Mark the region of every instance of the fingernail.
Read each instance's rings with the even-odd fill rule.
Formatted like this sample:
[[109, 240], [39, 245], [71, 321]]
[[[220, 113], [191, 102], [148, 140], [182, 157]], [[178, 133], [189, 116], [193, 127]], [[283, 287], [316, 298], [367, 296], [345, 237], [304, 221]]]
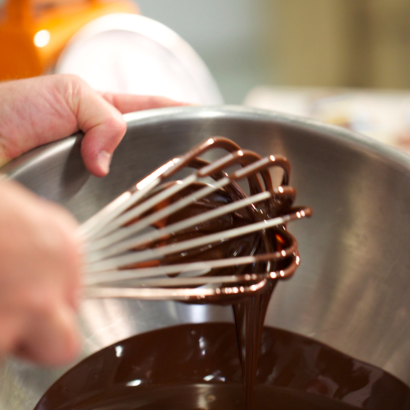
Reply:
[[109, 172], [111, 160], [111, 154], [105, 151], [101, 151], [98, 155], [97, 161], [99, 166], [102, 171], [106, 174]]

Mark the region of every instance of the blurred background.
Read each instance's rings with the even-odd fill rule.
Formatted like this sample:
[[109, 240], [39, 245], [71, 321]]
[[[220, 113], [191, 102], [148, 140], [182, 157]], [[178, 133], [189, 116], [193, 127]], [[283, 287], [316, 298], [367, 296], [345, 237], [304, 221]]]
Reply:
[[410, 87], [410, 2], [405, 0], [238, 0], [223, 0], [212, 2], [205, 0], [138, 0], [139, 5], [143, 14], [162, 22], [173, 29], [192, 45], [205, 61], [217, 80], [227, 103], [241, 103], [251, 87], [262, 84], [302, 86], [401, 88]]
[[[224, 98], [227, 103], [241, 104], [251, 86], [268, 82], [268, 70], [264, 69], [263, 53], [259, 43], [262, 36], [261, 27], [264, 5], [264, 0], [223, 0], [219, 1], [199, 0], [176, 0], [172, 1], [162, 0], [143, 0], [138, 2], [142, 13], [165, 24], [174, 30], [186, 40], [195, 49], [205, 62], [215, 78]], [[271, 2], [266, 0], [266, 4]]]
[[[9, 39], [18, 35], [10, 29], [10, 16], [14, 16], [14, 25], [19, 33], [26, 27], [36, 25], [28, 35], [30, 42], [34, 35], [42, 34], [36, 51], [54, 48], [37, 66], [35, 74], [42, 72], [86, 72], [83, 76], [97, 88], [105, 85], [126, 92], [148, 92], [168, 89], [164, 94], [201, 103], [217, 103], [242, 104], [306, 116], [350, 128], [406, 150], [410, 147], [410, 98], [407, 91], [410, 86], [410, 2], [403, 0], [247, 0], [139, 0], [135, 3], [130, 0], [0, 0], [2, 7], [0, 31], [0, 68], [9, 64], [8, 73], [2, 79], [33, 75], [29, 70], [12, 67], [10, 55], [25, 62], [33, 52], [21, 39], [14, 43]], [[81, 37], [76, 34], [86, 25], [102, 16], [113, 13], [140, 14], [164, 25], [171, 32], [163, 33], [162, 41], [146, 28], [142, 35], [161, 44], [161, 53], [157, 46], [147, 46], [147, 40], [129, 41], [132, 37], [101, 36], [99, 41], [90, 40], [91, 33], [99, 30], [96, 25], [82, 36], [88, 40], [81, 43]], [[159, 73], [164, 76], [164, 82], [157, 82], [156, 87], [140, 86], [142, 74], [137, 75], [142, 65], [141, 60], [145, 62], [146, 72]], [[115, 59], [115, 65], [109, 71], [108, 79], [95, 80], [95, 73], [104, 70]], [[170, 41], [172, 31], [182, 41], [190, 45], [196, 54], [192, 55], [184, 45], [175, 46], [176, 40]], [[137, 21], [122, 24], [133, 32], [135, 27], [145, 26]], [[169, 48], [174, 57], [172, 61], [164, 54], [164, 47]], [[119, 80], [114, 84], [109, 82], [117, 75], [124, 83], [119, 87]], [[51, 39], [60, 38], [58, 46], [51, 47]], [[167, 72], [154, 69], [155, 65], [167, 67]], [[81, 4], [93, 9], [87, 16]], [[177, 94], [176, 88], [191, 90]], [[125, 57], [118, 54], [122, 46]], [[57, 9], [64, 11], [56, 18]], [[182, 63], [184, 70], [175, 68]], [[174, 91], [167, 85], [174, 83]], [[193, 86], [203, 91], [192, 91]], [[68, 29], [66, 19], [71, 21]]]

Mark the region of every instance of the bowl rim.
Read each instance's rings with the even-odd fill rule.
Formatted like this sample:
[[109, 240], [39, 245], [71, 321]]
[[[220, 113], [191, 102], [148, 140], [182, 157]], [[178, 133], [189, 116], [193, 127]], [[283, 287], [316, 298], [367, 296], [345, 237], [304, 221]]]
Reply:
[[[405, 168], [410, 172], [410, 155], [405, 152], [364, 135], [356, 133], [342, 127], [324, 123], [314, 119], [263, 109], [231, 105], [224, 105], [220, 106], [184, 106], [153, 109], [134, 112], [122, 115], [128, 128], [160, 122], [190, 120], [197, 118], [210, 120], [220, 118], [269, 122], [275, 124], [296, 128], [302, 131], [312, 131], [326, 138], [331, 138], [343, 143], [370, 153], [400, 168]], [[14, 178], [28, 167], [51, 156], [68, 151], [83, 137], [83, 133], [79, 131], [63, 139], [40, 146], [11, 161], [0, 169], [0, 173]]]

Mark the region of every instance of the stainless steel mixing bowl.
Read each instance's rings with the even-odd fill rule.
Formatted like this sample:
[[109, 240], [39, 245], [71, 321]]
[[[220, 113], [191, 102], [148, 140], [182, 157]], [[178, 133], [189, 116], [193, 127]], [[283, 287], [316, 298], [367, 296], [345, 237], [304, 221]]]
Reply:
[[[267, 317], [267, 325], [279, 327], [312, 337], [357, 358], [383, 368], [410, 385], [410, 157], [391, 148], [339, 128], [271, 112], [235, 107], [212, 108], [185, 107], [148, 111], [127, 115], [128, 129], [126, 136], [114, 156], [110, 175], [102, 179], [91, 177], [82, 164], [79, 151], [80, 138], [72, 137], [37, 149], [12, 162], [2, 170], [40, 195], [64, 204], [81, 222], [156, 167], [210, 136], [221, 135], [233, 139], [242, 146], [263, 154], [284, 154], [292, 163], [291, 184], [298, 190], [297, 203], [312, 206], [314, 217], [288, 226], [299, 242], [302, 264], [291, 281], [280, 283], [272, 298]], [[168, 302], [143, 302], [136, 300], [85, 300], [79, 317], [84, 334], [83, 357], [117, 341], [138, 333], [166, 326], [189, 322], [233, 320], [229, 307], [194, 306]], [[48, 370], [10, 359], [0, 367], [0, 410], [31, 410], [39, 398], [65, 369]]]

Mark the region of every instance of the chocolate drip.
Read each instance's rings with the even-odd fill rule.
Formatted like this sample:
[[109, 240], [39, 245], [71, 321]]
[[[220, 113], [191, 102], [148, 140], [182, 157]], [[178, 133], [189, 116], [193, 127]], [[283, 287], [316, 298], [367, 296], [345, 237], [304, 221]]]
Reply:
[[[264, 320], [269, 301], [278, 279], [291, 277], [300, 262], [295, 240], [284, 224], [266, 228], [265, 221], [278, 217], [287, 217], [292, 213], [294, 218], [310, 215], [310, 208], [292, 208], [297, 192], [289, 186], [290, 165], [287, 159], [281, 156], [269, 156], [263, 159], [256, 153], [242, 149], [235, 143], [225, 138], [215, 137], [206, 141], [180, 157], [171, 160], [135, 186], [129, 193], [157, 184], [145, 197], [136, 204], [136, 209], [129, 208], [116, 227], [128, 221], [119, 234], [122, 239], [140, 230], [151, 229], [158, 230], [154, 236], [144, 231], [142, 236], [134, 238], [128, 248], [122, 243], [107, 258], [118, 252], [119, 258], [124, 257], [127, 262], [118, 269], [133, 270], [156, 266], [174, 266], [170, 276], [177, 276], [187, 265], [180, 269], [179, 264], [197, 262], [216, 261], [253, 256], [251, 264], [225, 267], [214, 263], [202, 276], [226, 277], [238, 283], [218, 283], [215, 294], [205, 296], [199, 295], [193, 302], [231, 304], [233, 308], [243, 379], [245, 410], [251, 410], [253, 406], [253, 394], [256, 377], [258, 354]], [[235, 211], [217, 217], [193, 224], [184, 224], [184, 229], [175, 229], [175, 225], [188, 219], [239, 201], [263, 192], [263, 198], [247, 206], [239, 207], [235, 204]], [[227, 232], [261, 222], [264, 229], [232, 238]], [[274, 188], [269, 170], [273, 167], [279, 167], [283, 172], [281, 186]], [[203, 158], [203, 154], [215, 153], [215, 149], [223, 149], [229, 153], [210, 162]], [[193, 248], [188, 243], [204, 236], [209, 243]], [[137, 286], [155, 286], [155, 279], [144, 278]], [[189, 170], [189, 178], [178, 181], [176, 176]], [[120, 255], [132, 246], [136, 255]], [[163, 284], [176, 287], [169, 278], [161, 278]], [[218, 189], [211, 189], [213, 184], [217, 184]], [[193, 284], [184, 280], [175, 282]], [[200, 196], [203, 191], [207, 192], [207, 196]], [[130, 261], [140, 261], [131, 265]], [[247, 286], [245, 293], [244, 282]], [[176, 206], [183, 203], [183, 207]]]
[[[269, 199], [261, 203], [247, 207], [188, 229], [169, 235], [148, 246], [153, 248], [188, 240], [211, 233], [220, 232], [289, 213], [295, 198], [295, 190], [286, 186], [289, 180], [290, 166], [285, 157], [270, 157], [265, 164], [256, 167], [247, 177], [248, 191], [252, 195], [268, 190], [274, 190], [268, 166], [278, 166], [283, 169], [282, 190]], [[233, 303], [234, 316], [237, 329], [237, 342], [239, 347], [243, 378], [245, 410], [252, 410], [259, 344], [265, 316], [269, 301], [277, 280], [276, 278], [268, 280], [265, 286], [251, 297], [241, 298]], [[240, 256], [255, 255], [279, 252], [295, 244], [294, 238], [287, 233], [285, 225], [225, 241], [211, 243], [206, 246], [170, 255], [161, 260], [151, 262], [151, 264], [167, 265], [180, 263], [230, 258]], [[181, 157], [172, 171], [167, 171], [162, 177], [169, 177], [185, 168], [197, 169], [200, 175], [209, 177], [217, 181], [226, 175], [224, 170], [233, 164], [239, 165], [243, 167], [261, 160], [260, 156], [250, 151], [242, 151], [235, 143], [223, 138], [213, 138], [211, 142], [202, 144]], [[247, 197], [244, 190], [232, 179], [229, 185], [201, 199], [181, 210], [155, 223], [154, 228], [159, 229], [196, 215]], [[213, 270], [206, 275], [228, 275], [248, 273], [268, 273], [275, 271], [291, 274], [296, 270], [298, 254], [295, 247], [295, 252], [286, 258], [269, 260], [249, 265]], [[143, 215], [142, 219], [186, 197], [193, 197], [206, 184], [194, 183], [161, 203]], [[210, 163], [199, 157], [206, 151], [219, 146], [231, 153], [231, 157]], [[172, 186], [177, 182], [165, 182], [152, 192], [151, 196]], [[212, 299], [212, 303], [227, 303], [223, 294]], [[137, 268], [142, 265], [127, 265], [126, 269]]]

